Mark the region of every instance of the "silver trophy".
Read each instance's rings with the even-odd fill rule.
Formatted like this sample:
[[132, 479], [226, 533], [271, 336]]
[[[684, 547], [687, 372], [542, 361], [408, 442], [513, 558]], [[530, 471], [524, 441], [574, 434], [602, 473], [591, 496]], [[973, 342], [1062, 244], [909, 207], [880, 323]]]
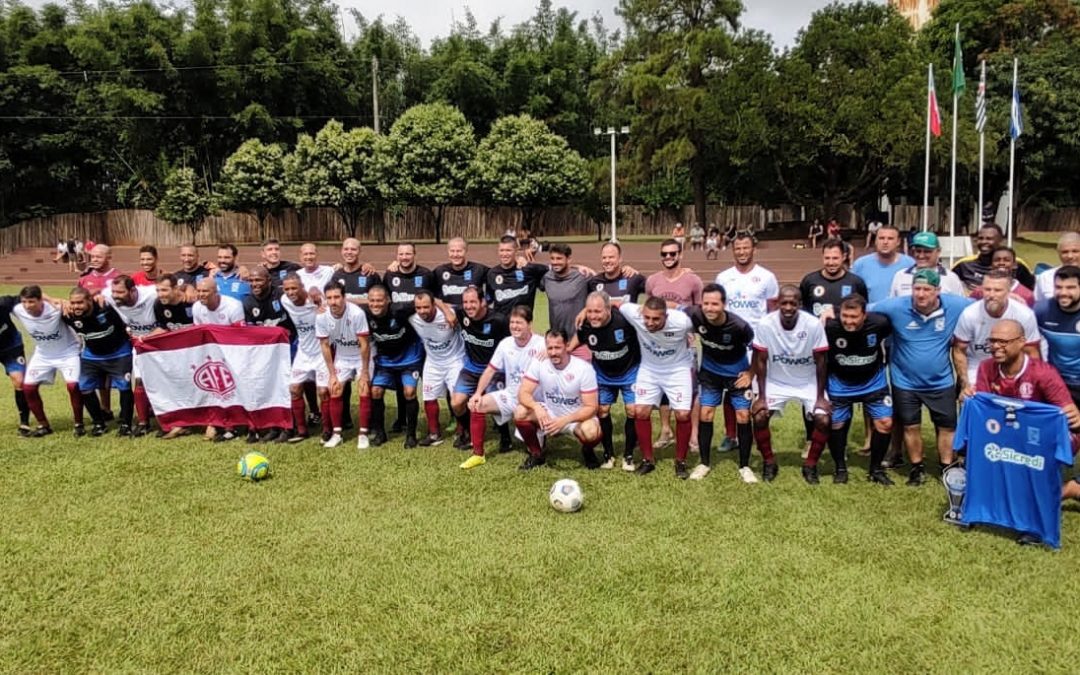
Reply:
[[966, 489], [966, 469], [961, 466], [951, 466], [943, 472], [942, 479], [948, 497], [949, 507], [944, 516], [944, 522], [957, 526], [965, 527], [961, 520], [962, 505]]

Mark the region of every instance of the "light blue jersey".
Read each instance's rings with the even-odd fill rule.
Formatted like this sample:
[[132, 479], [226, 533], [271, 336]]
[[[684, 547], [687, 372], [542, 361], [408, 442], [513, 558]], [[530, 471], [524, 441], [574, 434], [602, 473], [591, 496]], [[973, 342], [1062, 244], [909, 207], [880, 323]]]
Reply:
[[873, 253], [857, 258], [852, 267], [852, 272], [863, 279], [867, 287], [869, 295], [868, 302], [873, 303], [883, 301], [889, 297], [892, 284], [896, 272], [915, 265], [914, 259], [907, 255], [899, 254], [895, 262], [887, 266], [882, 264], [877, 254]]
[[1080, 331], [1080, 311], [1069, 314], [1062, 310], [1055, 299], [1043, 301], [1036, 305], [1035, 312], [1038, 328], [1048, 343], [1048, 362], [1056, 368], [1069, 388], [1080, 388]]
[[893, 386], [912, 391], [931, 391], [947, 388], [955, 384], [953, 365], [951, 359], [951, 346], [954, 331], [963, 311], [973, 301], [957, 296], [942, 293], [939, 308], [928, 315], [924, 315], [914, 309], [912, 297], [901, 297], [891, 298], [871, 306], [869, 310], [886, 315], [892, 326], [890, 375]]

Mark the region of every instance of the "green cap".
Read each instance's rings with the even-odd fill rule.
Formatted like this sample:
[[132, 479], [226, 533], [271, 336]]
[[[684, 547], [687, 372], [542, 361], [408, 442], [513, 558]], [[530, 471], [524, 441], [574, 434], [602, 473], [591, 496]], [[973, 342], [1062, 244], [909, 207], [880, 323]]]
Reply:
[[[917, 270], [913, 276], [912, 285], [924, 283], [932, 286], [936, 288], [940, 287], [940, 276], [938, 272], [931, 268], [926, 268]], [[931, 234], [930, 236], [935, 236]], [[925, 234], [929, 233], [921, 233]]]
[[918, 247], [936, 250], [940, 248], [938, 237], [934, 232], [918, 232], [913, 238], [912, 243], [912, 247]]

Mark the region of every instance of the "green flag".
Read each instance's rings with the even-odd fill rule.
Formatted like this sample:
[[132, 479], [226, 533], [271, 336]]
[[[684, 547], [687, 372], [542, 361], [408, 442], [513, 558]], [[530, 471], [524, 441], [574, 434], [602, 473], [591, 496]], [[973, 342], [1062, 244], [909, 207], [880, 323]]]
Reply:
[[960, 41], [959, 24], [957, 24], [955, 40], [955, 47], [953, 67], [953, 90], [954, 96], [959, 96], [963, 94], [966, 88], [966, 84], [963, 66], [963, 58], [961, 45]]

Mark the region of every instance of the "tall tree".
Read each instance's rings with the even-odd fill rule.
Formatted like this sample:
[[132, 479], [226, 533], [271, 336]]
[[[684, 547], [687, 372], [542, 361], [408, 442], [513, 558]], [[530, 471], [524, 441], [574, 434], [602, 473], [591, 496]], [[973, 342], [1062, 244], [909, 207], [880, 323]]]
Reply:
[[280, 145], [263, 143], [257, 139], [250, 139], [244, 143], [226, 160], [216, 187], [219, 195], [219, 205], [226, 209], [249, 213], [257, 223], [259, 239], [266, 239], [266, 219], [270, 214], [278, 211], [286, 205], [284, 170], [284, 151]]
[[155, 211], [158, 217], [173, 224], [185, 227], [191, 233], [191, 243], [195, 245], [197, 234], [202, 228], [207, 217], [212, 214], [212, 199], [194, 170], [188, 167], [177, 167], [168, 173], [164, 181], [164, 191]]

